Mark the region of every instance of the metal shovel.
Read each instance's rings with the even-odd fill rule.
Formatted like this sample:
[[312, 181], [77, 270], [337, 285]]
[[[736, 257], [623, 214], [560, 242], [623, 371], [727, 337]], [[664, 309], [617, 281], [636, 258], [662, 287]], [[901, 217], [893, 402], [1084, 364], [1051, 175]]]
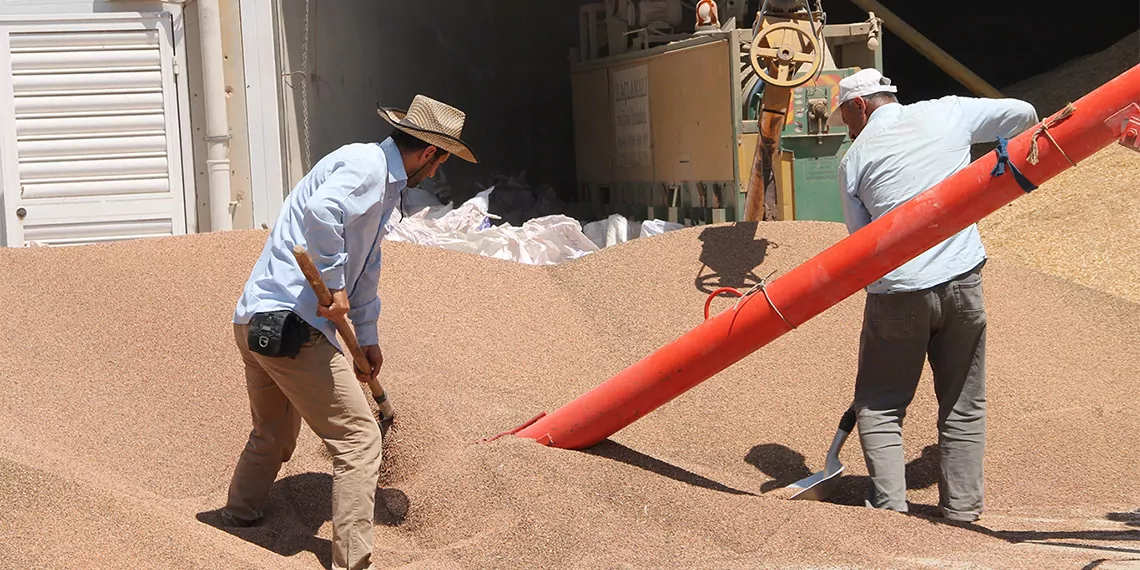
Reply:
[[834, 490], [845, 468], [839, 458], [839, 453], [856, 423], [855, 409], [849, 408], [843, 415], [837, 431], [834, 437], [827, 455], [824, 470], [813, 474], [786, 487], [786, 489], [797, 491], [788, 499], [813, 500], [819, 501], [826, 499]]

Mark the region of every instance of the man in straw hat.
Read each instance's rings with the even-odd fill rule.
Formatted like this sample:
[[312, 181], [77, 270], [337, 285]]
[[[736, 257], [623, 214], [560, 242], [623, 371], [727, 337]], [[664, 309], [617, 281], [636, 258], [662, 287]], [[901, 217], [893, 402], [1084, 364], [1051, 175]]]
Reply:
[[[464, 112], [419, 94], [406, 111], [378, 107], [378, 114], [396, 129], [383, 143], [348, 143], [322, 158], [290, 193], [245, 286], [233, 316], [235, 340], [243, 359], [253, 427], [232, 477], [227, 503], [219, 515], [224, 526], [246, 527], [259, 523], [273, 481], [294, 450], [302, 418], [322, 440], [333, 458], [332, 509], [332, 568], [354, 570], [371, 567], [374, 504], [381, 457], [381, 432], [359, 383], [371, 379], [354, 371], [337, 340], [333, 319], [347, 314], [375, 378], [383, 361], [376, 328], [381, 306], [378, 291], [383, 230], [405, 189], [428, 179], [451, 154], [473, 163], [477, 158], [460, 138], [465, 119]], [[307, 249], [333, 296], [332, 306], [321, 306], [291, 252], [296, 243]]]
[[[870, 478], [866, 506], [904, 512], [908, 510], [901, 426], [929, 356], [938, 408], [940, 471], [940, 510], [948, 520], [974, 522], [983, 510], [983, 462], [986, 426], [985, 355], [987, 320], [982, 287], [982, 270], [987, 258], [976, 225], [971, 225], [868, 286], [854, 395], [860, 438]], [[897, 88], [876, 69], [864, 69], [840, 81], [838, 104], [827, 121], [830, 126], [846, 125], [854, 142], [839, 164], [839, 179], [844, 198], [846, 224], [852, 233], [969, 165], [972, 145], [1013, 137], [1037, 123], [1035, 107], [1017, 99], [986, 99], [950, 96], [903, 106], [896, 98]]]

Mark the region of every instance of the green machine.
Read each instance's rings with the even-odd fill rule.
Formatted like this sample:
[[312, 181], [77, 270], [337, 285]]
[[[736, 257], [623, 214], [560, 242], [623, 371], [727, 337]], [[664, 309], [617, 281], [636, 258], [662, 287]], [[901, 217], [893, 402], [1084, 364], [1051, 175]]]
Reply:
[[[842, 192], [838, 187], [837, 171], [839, 163], [852, 142], [848, 137], [846, 127], [826, 129], [827, 114], [838, 99], [838, 81], [854, 73], [854, 68], [822, 72], [815, 84], [794, 88], [791, 107], [791, 121], [782, 132], [779, 149], [792, 163], [792, 186], [793, 218], [799, 220], [844, 222]], [[818, 112], [820, 102], [825, 105], [825, 111], [821, 116]]]
[[750, 49], [750, 71], [754, 76], [748, 93], [743, 134], [756, 133], [765, 143], [763, 153], [757, 147], [755, 160], [742, 165], [742, 192], [740, 220], [798, 220], [844, 222], [844, 202], [838, 179], [838, 166], [851, 144], [846, 127], [827, 127], [827, 120], [838, 101], [838, 83], [863, 68], [882, 68], [878, 22], [872, 13], [869, 23], [819, 26], [823, 13], [807, 10], [807, 2], [790, 1], [760, 16]]

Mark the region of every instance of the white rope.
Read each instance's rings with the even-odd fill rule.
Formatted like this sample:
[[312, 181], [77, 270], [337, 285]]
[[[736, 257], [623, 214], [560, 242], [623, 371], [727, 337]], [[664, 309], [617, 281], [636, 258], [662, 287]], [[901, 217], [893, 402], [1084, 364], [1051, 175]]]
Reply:
[[774, 269], [769, 275], [759, 280], [758, 283], [751, 288], [742, 296], [738, 300], [734, 305], [732, 310], [736, 311], [742, 301], [743, 301], [757, 290], [762, 292], [769, 305], [776, 314], [793, 330], [797, 328], [781, 313], [772, 300], [766, 289], [768, 279], [777, 272]]

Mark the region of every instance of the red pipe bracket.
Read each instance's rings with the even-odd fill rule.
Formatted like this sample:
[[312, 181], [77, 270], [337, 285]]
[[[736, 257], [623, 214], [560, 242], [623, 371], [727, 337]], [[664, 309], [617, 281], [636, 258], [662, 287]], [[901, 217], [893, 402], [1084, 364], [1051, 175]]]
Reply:
[[1119, 142], [1122, 145], [1134, 151], [1140, 151], [1140, 118], [1134, 117], [1130, 117]]

